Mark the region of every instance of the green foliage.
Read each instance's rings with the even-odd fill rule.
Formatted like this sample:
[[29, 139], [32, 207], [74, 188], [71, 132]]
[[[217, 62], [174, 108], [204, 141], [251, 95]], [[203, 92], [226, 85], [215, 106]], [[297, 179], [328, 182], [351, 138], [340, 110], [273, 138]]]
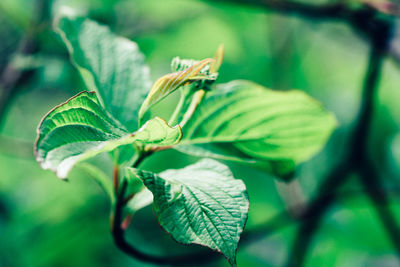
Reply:
[[154, 208], [161, 226], [179, 242], [186, 244], [194, 243], [207, 246], [224, 254], [231, 264], [235, 264], [235, 258], [238, 241], [247, 219], [249, 203], [244, 183], [239, 180], [235, 180], [231, 172], [225, 165], [209, 159], [205, 159], [197, 163], [182, 169], [165, 171], [158, 175], [150, 172], [137, 170], [138, 175], [154, 196]]
[[[249, 205], [246, 189], [243, 182], [234, 178], [228, 167], [209, 158], [179, 170], [168, 170], [159, 174], [135, 169], [123, 168], [128, 164], [138, 168], [140, 162], [157, 151], [172, 148], [198, 156], [235, 161], [259, 167], [269, 172], [283, 176], [293, 171], [295, 165], [308, 159], [322, 148], [336, 124], [335, 118], [318, 103], [300, 91], [277, 92], [247, 81], [236, 81], [214, 86], [223, 57], [223, 46], [220, 46], [214, 59], [195, 60], [175, 59], [172, 64], [173, 72], [162, 77], [156, 81], [145, 98], [145, 94], [149, 89], [148, 69], [135, 43], [112, 34], [108, 29], [84, 18], [61, 16], [56, 23], [58, 32], [64, 41], [88, 88], [96, 92], [82, 92], [54, 109], [44, 117], [38, 128], [38, 139], [35, 147], [37, 159], [43, 168], [55, 171], [59, 177], [65, 178], [74, 165], [108, 151], [114, 160], [114, 170], [124, 170], [121, 176], [114, 172], [114, 194], [111, 199], [121, 199], [120, 180], [128, 184], [129, 199], [121, 204], [117, 201], [114, 214], [121, 214], [120, 210], [125, 207], [132, 213], [153, 202], [159, 223], [176, 240], [185, 244], [200, 244], [221, 252], [234, 266], [237, 246], [247, 218]], [[172, 116], [166, 113], [152, 119], [152, 108], [177, 89], [181, 89], [181, 99]], [[111, 195], [110, 185], [101, 174], [98, 182]], [[164, 119], [179, 124], [172, 128]], [[137, 123], [143, 126], [137, 131]]]
[[126, 126], [127, 130], [134, 131], [137, 127], [137, 113], [151, 85], [149, 70], [144, 61], [144, 57], [140, 51], [136, 43], [124, 38], [115, 35], [107, 28], [87, 19], [78, 17], [61, 16], [56, 23], [56, 30], [62, 38], [68, 49], [75, 65], [80, 72], [85, 82], [88, 89], [96, 91], [106, 110], [116, 119]]

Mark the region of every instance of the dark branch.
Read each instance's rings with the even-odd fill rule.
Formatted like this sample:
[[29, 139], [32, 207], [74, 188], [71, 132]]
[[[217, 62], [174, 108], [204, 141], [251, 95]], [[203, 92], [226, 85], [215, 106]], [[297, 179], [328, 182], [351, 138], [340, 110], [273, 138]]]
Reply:
[[285, 14], [291, 14], [296, 15], [303, 16], [316, 19], [339, 19], [345, 17], [348, 12], [347, 5], [343, 2], [324, 4], [308, 4], [295, 1], [275, 0], [236, 0], [232, 1], [222, 0], [216, 0], [219, 2], [233, 3], [246, 5], [250, 5], [263, 8], [267, 10]]
[[400, 229], [395, 217], [390, 207], [390, 201], [387, 192], [375, 189], [381, 187], [381, 182], [379, 179], [378, 173], [374, 167], [373, 162], [365, 161], [360, 171], [360, 179], [365, 191], [369, 197], [383, 225], [389, 239], [392, 243], [397, 252], [397, 255], [400, 256]]
[[400, 230], [395, 217], [390, 209], [390, 201], [386, 192], [377, 190], [375, 189], [383, 186], [379, 178], [378, 172], [375, 168], [373, 162], [369, 159], [367, 149], [367, 134], [370, 128], [374, 107], [374, 101], [377, 89], [385, 51], [387, 43], [378, 35], [371, 40], [374, 48], [371, 57], [369, 71], [364, 86], [364, 95], [363, 97], [362, 116], [359, 121], [358, 132], [357, 131], [354, 140], [355, 146], [353, 151], [354, 153], [354, 164], [360, 174], [360, 181], [371, 201], [374, 205], [374, 207], [394, 247], [397, 251], [397, 255], [400, 255]]
[[311, 244], [312, 239], [329, 207], [333, 204], [336, 199], [338, 190], [347, 180], [351, 171], [351, 164], [341, 164], [330, 172], [318, 189], [318, 194], [307, 208], [305, 212], [301, 217], [302, 220], [294, 240], [288, 261], [287, 266], [302, 266], [305, 260], [307, 252]]
[[[388, 46], [390, 41], [390, 49], [387, 49], [388, 56], [394, 59], [395, 63], [400, 65], [400, 45], [396, 44], [399, 42], [391, 42], [391, 38], [379, 38], [378, 35], [387, 34], [380, 32], [383, 24], [391, 23], [387, 19], [391, 13], [393, 15], [398, 15], [399, 6], [395, 5], [387, 6], [385, 12], [386, 18], [382, 17], [382, 8], [380, 8], [380, 4], [376, 4], [372, 2], [359, 3], [354, 5], [345, 1], [337, 1], [336, 3], [314, 4], [304, 3], [296, 1], [280, 0], [217, 0], [217, 2], [258, 7], [270, 11], [281, 14], [298, 16], [303, 18], [321, 21], [340, 21], [345, 23], [354, 29], [358, 33], [367, 38], [367, 42], [370, 42], [369, 37], [375, 35], [374, 40], [384, 40]], [[203, 1], [210, 2], [208, 0]]]
[[[371, 35], [371, 51], [369, 59], [369, 63], [364, 82], [363, 89], [363, 93], [359, 117], [353, 134], [351, 147], [348, 158], [346, 156], [338, 168], [334, 169], [318, 189], [318, 196], [314, 199], [306, 213], [306, 218], [301, 224], [299, 228], [292, 247], [291, 254], [287, 266], [303, 266], [304, 262], [314, 234], [318, 229], [324, 215], [336, 198], [336, 192], [354, 170], [358, 170], [358, 167], [365, 164], [365, 160], [368, 134], [373, 112], [373, 103], [375, 94], [377, 90], [378, 84], [385, 48], [385, 39], [375, 40], [376, 35]], [[388, 33], [384, 27], [381, 33]], [[326, 190], [331, 193], [327, 195]], [[369, 188], [366, 188], [368, 193]], [[326, 195], [329, 197], [324, 197]]]

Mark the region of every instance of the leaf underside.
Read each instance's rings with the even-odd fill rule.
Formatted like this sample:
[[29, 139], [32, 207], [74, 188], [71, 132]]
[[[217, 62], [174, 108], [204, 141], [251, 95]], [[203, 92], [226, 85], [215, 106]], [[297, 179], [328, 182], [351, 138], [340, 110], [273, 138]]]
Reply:
[[150, 172], [137, 170], [138, 175], [143, 181], [146, 186], [154, 195], [154, 206], [160, 225], [177, 241], [184, 244], [198, 244], [206, 246], [220, 252], [228, 259], [231, 264], [235, 264], [237, 245], [247, 219], [249, 204], [245, 186], [241, 180], [235, 180], [228, 167], [214, 160], [204, 159], [197, 163], [182, 169], [165, 171], [158, 175]]
[[35, 146], [36, 158], [41, 164], [42, 168], [55, 171], [60, 178], [65, 178], [75, 164], [95, 156], [101, 153], [111, 151], [122, 145], [132, 144], [169, 145], [176, 144], [181, 137], [181, 131], [179, 127], [172, 128], [167, 125], [165, 121], [159, 118], [155, 118], [147, 122], [143, 127], [133, 134], [130, 133], [107, 113], [101, 106], [94, 92], [82, 92], [50, 111], [43, 119], [38, 128], [38, 137]]

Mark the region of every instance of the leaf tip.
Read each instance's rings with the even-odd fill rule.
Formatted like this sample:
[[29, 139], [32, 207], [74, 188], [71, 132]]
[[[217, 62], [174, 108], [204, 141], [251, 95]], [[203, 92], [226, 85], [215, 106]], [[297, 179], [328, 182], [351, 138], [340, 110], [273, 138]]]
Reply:
[[215, 60], [210, 66], [210, 71], [213, 73], [218, 72], [219, 69], [222, 64], [222, 63], [224, 56], [225, 52], [225, 48], [223, 43], [221, 43], [217, 49], [216, 56], [215, 54], [214, 60]]

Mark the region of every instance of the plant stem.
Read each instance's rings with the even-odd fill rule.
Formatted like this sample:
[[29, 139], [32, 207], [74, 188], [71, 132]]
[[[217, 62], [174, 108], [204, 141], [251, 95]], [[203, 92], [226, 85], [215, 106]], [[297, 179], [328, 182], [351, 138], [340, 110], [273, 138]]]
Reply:
[[182, 108], [184, 103], [187, 96], [184, 94], [183, 90], [180, 90], [180, 96], [179, 101], [168, 123], [170, 125], [176, 124], [176, 121], [179, 114]]
[[113, 185], [115, 193], [116, 194], [118, 193], [119, 183], [119, 169], [118, 165], [115, 165], [113, 169]]
[[153, 154], [153, 151], [142, 151], [138, 152], [138, 155], [132, 164], [132, 168], [137, 168], [142, 164], [144, 160]]
[[192, 101], [189, 106], [186, 112], [183, 117], [182, 121], [180, 122], [180, 126], [183, 127], [192, 116], [198, 106], [202, 100], [205, 94], [205, 91], [203, 90], [198, 90], [193, 96]]

